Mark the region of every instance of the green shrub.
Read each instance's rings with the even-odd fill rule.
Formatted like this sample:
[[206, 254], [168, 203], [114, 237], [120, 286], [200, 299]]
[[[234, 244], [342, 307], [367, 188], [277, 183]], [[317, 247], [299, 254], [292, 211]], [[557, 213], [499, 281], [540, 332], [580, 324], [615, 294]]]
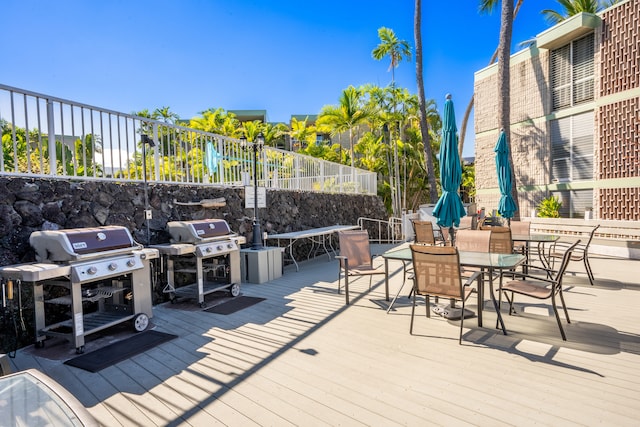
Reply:
[[537, 208], [538, 213], [538, 217], [545, 218], [559, 218], [560, 216], [559, 211], [562, 205], [560, 201], [553, 196], [549, 196], [549, 197], [541, 201]]

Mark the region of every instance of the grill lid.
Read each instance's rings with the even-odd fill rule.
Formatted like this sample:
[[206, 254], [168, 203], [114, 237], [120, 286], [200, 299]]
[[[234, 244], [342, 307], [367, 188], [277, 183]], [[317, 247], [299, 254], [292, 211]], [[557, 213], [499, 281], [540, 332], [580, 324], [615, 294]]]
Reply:
[[232, 234], [231, 230], [227, 222], [221, 219], [202, 219], [204, 220], [184, 221], [172, 221], [167, 223], [167, 229], [171, 237], [172, 243], [196, 243], [221, 237], [225, 237]]
[[103, 227], [36, 231], [31, 233], [29, 241], [36, 253], [36, 260], [40, 262], [47, 261], [55, 261], [53, 262], [76, 260], [93, 255], [99, 256], [109, 251], [115, 251], [119, 253], [129, 252], [140, 247], [133, 239], [128, 229], [120, 226], [105, 226]]

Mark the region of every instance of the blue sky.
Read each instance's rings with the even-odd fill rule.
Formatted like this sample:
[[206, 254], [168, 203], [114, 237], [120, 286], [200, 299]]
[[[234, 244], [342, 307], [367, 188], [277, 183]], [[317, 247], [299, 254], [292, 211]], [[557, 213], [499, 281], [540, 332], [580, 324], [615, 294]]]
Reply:
[[[325, 0], [320, 2], [237, 0], [2, 0], [0, 7], [3, 17], [0, 27], [4, 63], [0, 67], [0, 83], [28, 90], [122, 112], [130, 112], [167, 106], [186, 120], [209, 108], [240, 109], [266, 109], [270, 121], [289, 121], [291, 114], [317, 114], [324, 105], [336, 104], [341, 91], [349, 85], [376, 84], [384, 87], [392, 81], [387, 60], [375, 61], [370, 54], [379, 42], [376, 30], [383, 26], [393, 29], [399, 38], [414, 44], [413, 29], [414, 0], [378, 1]], [[474, 72], [485, 67], [497, 45], [499, 30], [499, 9], [491, 15], [478, 15], [476, 0], [434, 2], [423, 0], [423, 43], [426, 98], [435, 99], [440, 110], [447, 93], [452, 94], [459, 126], [473, 89]], [[533, 37], [549, 27], [540, 13], [543, 8], [562, 10], [555, 0], [525, 0], [514, 26], [513, 45]], [[403, 61], [395, 72], [397, 84], [416, 94], [415, 63]], [[464, 155], [473, 156], [473, 139], [471, 122]]]

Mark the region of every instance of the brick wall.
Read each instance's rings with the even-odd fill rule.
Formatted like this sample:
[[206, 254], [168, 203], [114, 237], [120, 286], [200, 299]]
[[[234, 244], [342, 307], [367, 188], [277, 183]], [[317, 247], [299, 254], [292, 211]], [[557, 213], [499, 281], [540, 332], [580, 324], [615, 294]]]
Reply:
[[[539, 55], [516, 62], [511, 67], [511, 120], [513, 124], [511, 130], [511, 143], [515, 174], [518, 186], [545, 185], [549, 180], [549, 157], [548, 130], [544, 117], [550, 106], [548, 83], [548, 51], [539, 51]], [[475, 80], [475, 105], [482, 107], [475, 110], [475, 121], [476, 139], [475, 143], [476, 179], [477, 190], [490, 189], [498, 189], [494, 149], [499, 133], [497, 111], [497, 72], [481, 80]], [[518, 198], [520, 210], [516, 215], [528, 217], [531, 211], [546, 195], [541, 191], [521, 192]], [[499, 200], [499, 194], [490, 194], [479, 191], [476, 198], [478, 207], [484, 207], [489, 211], [496, 208]]]
[[[596, 100], [594, 140], [594, 179], [599, 180], [640, 177], [640, 97], [636, 95], [640, 82], [640, 1], [632, 0], [610, 9], [602, 15], [601, 31], [596, 31], [595, 72], [595, 88]], [[548, 117], [551, 112], [548, 63], [550, 51], [531, 49], [532, 57], [526, 58], [521, 52], [511, 57], [511, 143], [517, 185], [542, 188], [552, 184], [550, 180], [550, 155]], [[477, 206], [495, 210], [498, 201], [494, 146], [498, 138], [497, 95], [497, 73], [490, 69], [480, 73], [475, 83], [475, 98], [476, 166]], [[608, 188], [606, 182], [594, 188], [594, 204], [597, 218], [617, 220], [640, 220], [640, 187]], [[519, 193], [520, 216], [529, 216], [531, 211], [547, 194], [546, 190], [533, 190]]]
[[[640, 1], [630, 1], [604, 13], [602, 17], [603, 24], [600, 36], [599, 96], [602, 97], [640, 88], [640, 34], [638, 30], [640, 26]], [[640, 97], [635, 96], [624, 100], [602, 105], [598, 108], [596, 118], [598, 136], [596, 154], [598, 161], [596, 172], [597, 179], [610, 179], [640, 177]], [[597, 191], [598, 217], [604, 219], [640, 220], [640, 188], [623, 188], [601, 189]]]

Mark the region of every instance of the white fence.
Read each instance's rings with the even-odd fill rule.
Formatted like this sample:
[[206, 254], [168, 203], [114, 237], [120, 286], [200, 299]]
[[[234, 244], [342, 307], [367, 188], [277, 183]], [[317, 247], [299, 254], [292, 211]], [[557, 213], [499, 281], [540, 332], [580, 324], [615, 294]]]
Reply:
[[19, 89], [0, 84], [0, 125], [2, 129], [3, 155], [0, 159], [0, 174], [52, 177], [82, 180], [89, 179], [127, 181], [147, 181], [159, 183], [199, 185], [242, 186], [253, 183], [253, 174], [257, 173], [258, 185], [266, 188], [337, 193], [377, 194], [377, 179], [374, 173], [267, 146], [259, 152], [255, 169], [253, 165], [253, 150], [241, 147], [239, 140], [133, 115], [117, 112]]

